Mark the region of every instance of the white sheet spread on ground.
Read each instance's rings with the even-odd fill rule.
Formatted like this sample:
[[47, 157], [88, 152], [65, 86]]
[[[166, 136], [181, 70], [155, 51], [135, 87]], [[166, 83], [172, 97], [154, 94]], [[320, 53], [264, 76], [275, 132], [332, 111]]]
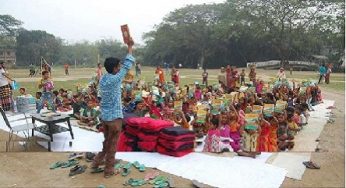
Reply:
[[281, 167], [287, 170], [288, 172], [286, 176], [294, 179], [301, 180], [306, 168], [303, 164], [304, 161], [309, 161], [311, 157], [311, 153], [292, 153], [280, 152], [282, 153], [278, 153], [278, 155], [275, 159], [271, 164], [278, 167]]
[[[229, 157], [211, 156], [200, 153], [193, 153], [180, 158], [171, 157], [155, 153], [137, 152], [117, 153], [117, 157], [127, 161], [139, 161], [149, 167], [154, 167], [166, 172], [186, 178], [190, 179], [194, 179], [203, 183], [218, 187], [252, 187], [256, 184], [256, 187], [279, 187], [283, 181], [285, 176], [300, 180], [305, 170], [305, 166], [302, 166], [302, 162], [310, 159], [310, 152], [314, 151], [318, 143], [315, 140], [319, 137], [328, 118], [328, 114], [331, 110], [325, 108], [333, 105], [335, 101], [324, 100], [324, 103], [314, 106], [315, 111], [311, 112], [309, 123], [295, 138], [295, 147], [292, 151], [309, 152], [305, 154], [297, 153], [279, 153], [277, 157], [273, 160], [272, 164], [264, 164], [272, 154], [268, 153], [263, 153], [255, 159], [243, 157]], [[51, 144], [52, 151], [64, 152], [73, 151], [89, 151], [94, 152], [102, 150], [103, 134], [86, 130], [73, 126], [74, 140], [72, 140], [69, 132], [54, 134], [54, 140]], [[9, 131], [1, 117], [0, 119], [0, 129]], [[24, 117], [23, 114], [9, 117], [9, 121]], [[22, 120], [20, 121], [11, 122], [11, 125], [19, 125], [27, 122]], [[35, 132], [35, 135], [49, 140], [48, 136]], [[48, 148], [47, 142], [39, 142], [43, 147]], [[72, 147], [68, 146], [70, 141], [72, 141]], [[62, 126], [67, 127], [67, 124], [58, 124]], [[37, 126], [43, 125], [38, 122]], [[23, 137], [23, 134], [18, 135]]]
[[[116, 158], [132, 162], [140, 160], [140, 162], [149, 167], [154, 167], [160, 170], [185, 178], [193, 180], [193, 179], [206, 184], [217, 187], [254, 187], [255, 184], [258, 187], [279, 187], [283, 181], [286, 173], [286, 170], [256, 160], [245, 160], [240, 157], [232, 157], [234, 158], [211, 156], [196, 152], [179, 158], [161, 155], [157, 153], [137, 152], [117, 152]], [[264, 158], [269, 155], [267, 153]]]

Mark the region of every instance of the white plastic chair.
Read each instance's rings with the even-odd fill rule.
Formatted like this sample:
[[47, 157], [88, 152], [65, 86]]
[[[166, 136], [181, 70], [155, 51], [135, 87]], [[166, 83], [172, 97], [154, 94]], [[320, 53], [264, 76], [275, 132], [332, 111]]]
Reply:
[[15, 133], [18, 134], [19, 132], [23, 132], [26, 141], [24, 145], [26, 151], [27, 149], [27, 144], [29, 140], [30, 142], [30, 129], [32, 132], [32, 136], [34, 135], [34, 131], [35, 125], [31, 123], [26, 122], [26, 124], [20, 125], [11, 126], [9, 121], [2, 107], [0, 105], [0, 112], [7, 126], [10, 130], [9, 134], [9, 138], [7, 142], [6, 143], [6, 152], [10, 150], [10, 143], [13, 142], [12, 147], [14, 147], [14, 141], [12, 141], [14, 132]]

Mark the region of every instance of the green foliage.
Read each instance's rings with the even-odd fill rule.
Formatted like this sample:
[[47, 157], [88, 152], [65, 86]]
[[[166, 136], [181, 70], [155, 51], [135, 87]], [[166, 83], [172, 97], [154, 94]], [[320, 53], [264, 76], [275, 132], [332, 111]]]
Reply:
[[12, 37], [15, 36], [18, 29], [22, 24], [22, 22], [16, 19], [10, 15], [0, 15], [0, 36], [8, 36]]
[[23, 29], [19, 31], [19, 32], [16, 38], [17, 46], [16, 45], [17, 64], [20, 66], [32, 64], [39, 64], [41, 57], [43, 57], [50, 63], [54, 63], [58, 61], [60, 53], [61, 47], [61, 40], [57, 38], [53, 35], [46, 32], [47, 31], [34, 30], [30, 31]]
[[309, 1], [289, 0], [229, 0], [224, 4], [196, 5], [190, 5], [172, 12], [152, 31], [143, 35], [146, 45], [144, 59], [146, 64], [151, 65], [161, 64], [164, 60], [174, 65], [182, 63], [184, 67], [192, 67], [196, 68], [197, 64], [215, 68], [229, 64], [244, 67], [246, 62], [279, 59], [283, 61], [290, 60], [306, 60], [311, 54], [320, 54], [327, 49], [331, 53], [339, 55], [344, 51], [344, 1], [331, 1], [313, 0]]

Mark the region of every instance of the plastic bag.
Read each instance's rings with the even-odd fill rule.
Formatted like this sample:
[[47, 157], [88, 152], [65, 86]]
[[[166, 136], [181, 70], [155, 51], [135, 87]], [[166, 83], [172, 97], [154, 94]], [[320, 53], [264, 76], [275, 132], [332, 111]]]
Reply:
[[13, 90], [18, 90], [20, 86], [19, 85], [16, 81], [12, 81], [11, 85]]

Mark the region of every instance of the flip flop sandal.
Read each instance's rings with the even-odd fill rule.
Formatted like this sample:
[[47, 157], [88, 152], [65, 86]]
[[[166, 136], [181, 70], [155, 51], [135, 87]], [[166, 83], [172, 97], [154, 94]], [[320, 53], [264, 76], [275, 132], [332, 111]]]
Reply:
[[60, 167], [66, 163], [62, 161], [59, 161], [55, 163], [50, 166], [50, 169], [55, 169]]
[[159, 181], [165, 180], [165, 177], [163, 176], [156, 176], [155, 178], [149, 181], [149, 184], [154, 184]]
[[80, 163], [78, 162], [80, 161], [74, 160], [69, 160], [68, 162], [61, 166], [61, 168], [66, 168], [74, 166]]
[[123, 166], [122, 168], [126, 169], [130, 169], [132, 165], [132, 163], [128, 163], [124, 165]]
[[107, 188], [103, 185], [98, 185], [98, 187], [96, 188]]
[[141, 179], [133, 179], [133, 181], [128, 183], [130, 184], [128, 185], [131, 185], [133, 187], [141, 186], [147, 183], [145, 182], [147, 181], [145, 181]]
[[305, 168], [314, 169], [320, 169], [320, 167], [316, 164], [310, 161], [306, 161], [302, 163], [307, 167]]
[[313, 167], [313, 169], [320, 169], [320, 166], [315, 163], [311, 161], [310, 162], [310, 163]]
[[88, 166], [84, 165], [82, 166], [81, 166], [77, 169], [74, 171], [69, 173], [69, 176], [73, 176], [84, 173], [87, 168], [87, 167]]
[[120, 163], [118, 163], [114, 165], [114, 168], [118, 170], [120, 170], [122, 167], [123, 169], [123, 165]]
[[97, 155], [91, 152], [86, 152], [85, 157], [86, 161], [88, 162], [92, 162], [94, 158], [94, 157]]
[[135, 168], [139, 169], [140, 165], [141, 164], [137, 161], [133, 162], [135, 163], [132, 163]]
[[78, 165], [74, 166], [74, 167], [70, 169], [70, 172], [74, 172], [75, 171], [82, 166], [79, 165]]
[[125, 177], [126, 176], [130, 174], [131, 170], [126, 168], [123, 168], [123, 171], [121, 175]]
[[104, 172], [104, 168], [92, 168], [91, 174], [92, 173], [99, 173]]
[[144, 165], [142, 164], [138, 166], [140, 167], [137, 169], [141, 172], [144, 172], [146, 169]]
[[170, 185], [166, 182], [163, 182], [159, 184], [154, 186], [154, 188], [164, 188], [169, 186]]

